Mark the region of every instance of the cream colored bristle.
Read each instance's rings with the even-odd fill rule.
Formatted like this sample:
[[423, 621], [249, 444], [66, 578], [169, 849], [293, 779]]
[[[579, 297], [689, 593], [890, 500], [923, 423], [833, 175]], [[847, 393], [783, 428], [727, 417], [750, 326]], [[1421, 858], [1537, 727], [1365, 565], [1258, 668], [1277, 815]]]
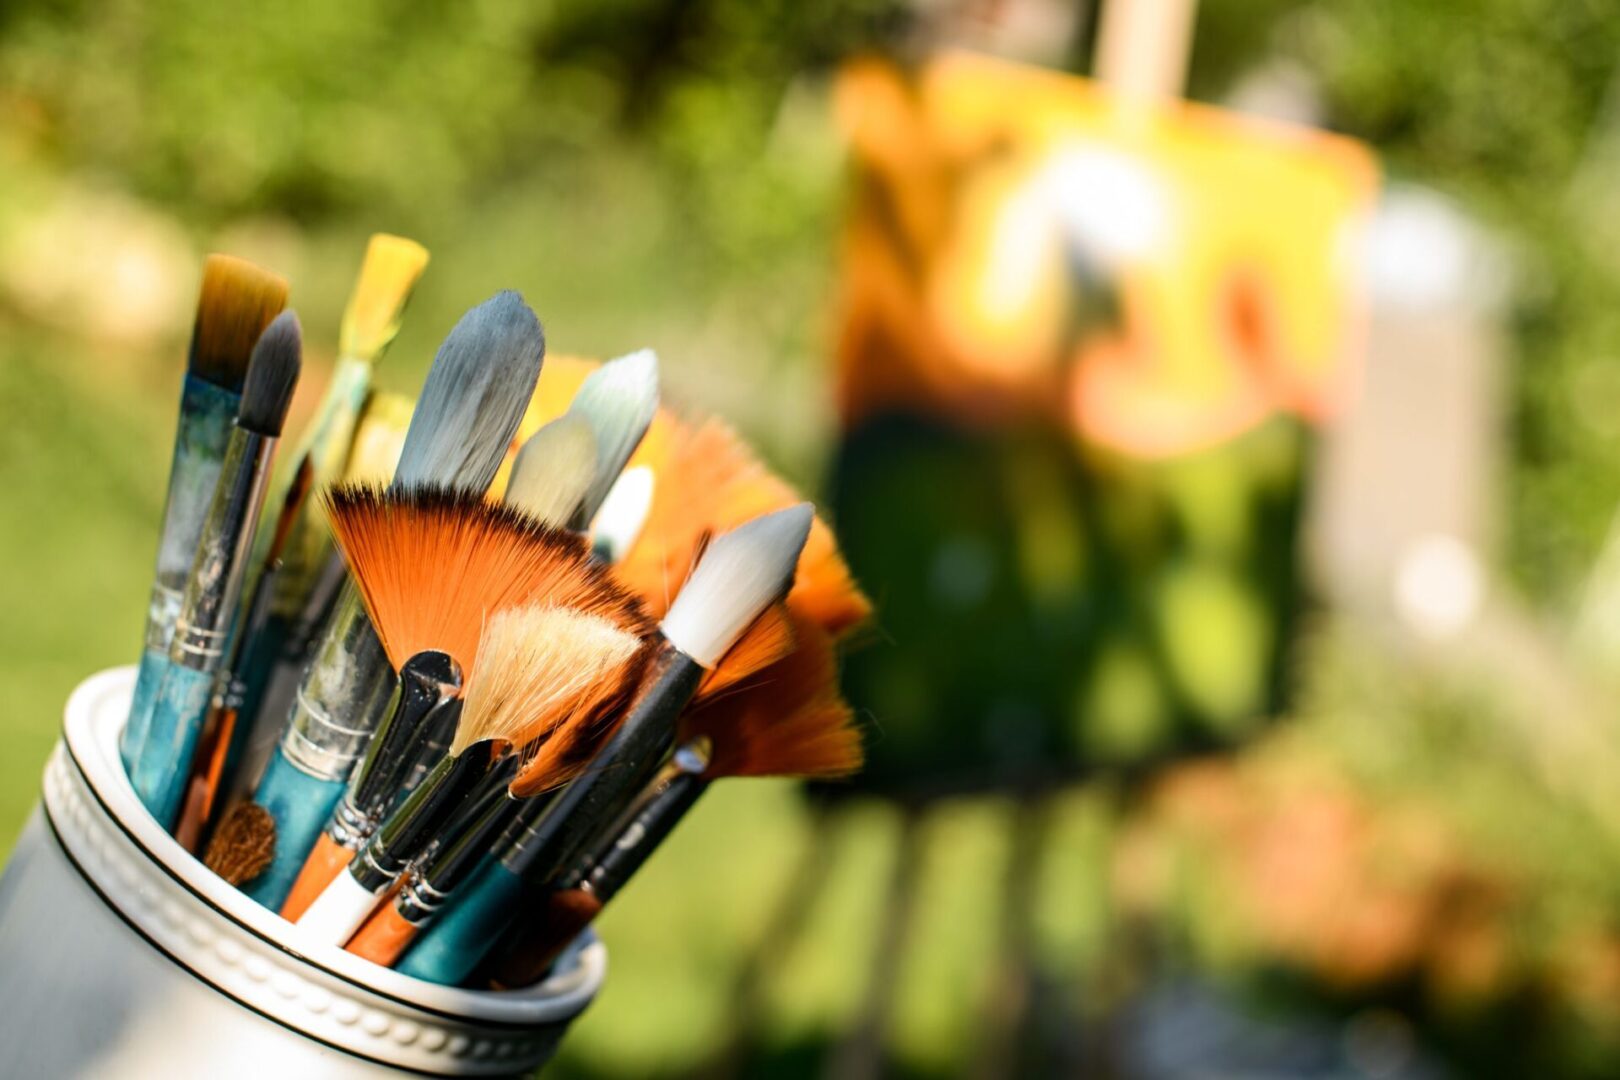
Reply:
[[428, 250], [412, 240], [379, 232], [372, 236], [354, 289], [342, 319], [339, 345], [343, 356], [375, 361], [397, 334], [405, 306], [429, 259]]
[[341, 479], [346, 483], [386, 483], [394, 475], [414, 408], [413, 402], [403, 395], [387, 392], [376, 392], [368, 400], [358, 424]]
[[498, 612], [487, 619], [479, 645], [478, 660], [467, 681], [463, 711], [450, 752], [458, 754], [473, 743], [486, 739], [500, 739], [521, 747], [578, 717], [583, 705], [598, 699], [602, 685], [615, 681], [640, 648], [640, 640], [605, 618], [555, 606], [531, 606]]
[[504, 501], [553, 527], [568, 527], [595, 476], [597, 455], [595, 434], [591, 424], [580, 416], [568, 414], [544, 426], [523, 445], [514, 462]]

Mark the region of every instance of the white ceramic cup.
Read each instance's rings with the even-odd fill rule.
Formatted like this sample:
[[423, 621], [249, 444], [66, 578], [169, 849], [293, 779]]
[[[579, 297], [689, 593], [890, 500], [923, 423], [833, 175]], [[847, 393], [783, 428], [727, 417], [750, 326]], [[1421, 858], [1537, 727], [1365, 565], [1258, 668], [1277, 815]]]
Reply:
[[116, 743], [134, 685], [133, 667], [102, 672], [81, 684], [68, 701], [63, 735], [45, 769], [43, 801], [20, 838], [0, 885], [0, 1071], [16, 1077], [113, 1077], [354, 1078], [400, 1075], [488, 1076], [530, 1073], [550, 1058], [567, 1026], [594, 999], [606, 972], [605, 948], [587, 934], [544, 983], [520, 992], [478, 992], [432, 985], [370, 963], [329, 945], [301, 940], [298, 928], [243, 896], [182, 849], [141, 806], [120, 765]]

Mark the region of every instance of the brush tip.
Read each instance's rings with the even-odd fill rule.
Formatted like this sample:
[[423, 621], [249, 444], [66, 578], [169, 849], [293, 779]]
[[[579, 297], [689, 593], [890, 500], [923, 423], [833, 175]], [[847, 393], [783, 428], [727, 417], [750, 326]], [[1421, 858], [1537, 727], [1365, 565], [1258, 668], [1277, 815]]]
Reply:
[[188, 359], [189, 373], [234, 392], [241, 391], [255, 341], [275, 315], [284, 308], [289, 290], [286, 280], [241, 258], [213, 253], [206, 260]]
[[568, 411], [586, 417], [596, 433], [598, 450], [597, 472], [582, 504], [582, 519], [587, 522], [595, 517], [612, 486], [641, 441], [657, 410], [659, 392], [658, 359], [653, 349], [643, 349], [609, 361], [585, 378]]
[[427, 250], [413, 240], [385, 233], [372, 234], [352, 295], [345, 310], [340, 330], [340, 351], [342, 355], [375, 362], [397, 334], [402, 313], [429, 259]]
[[655, 474], [649, 466], [639, 466], [623, 471], [610, 488], [591, 524], [593, 550], [608, 564], [616, 564], [623, 560], [639, 538], [650, 512], [655, 488]]
[[596, 436], [589, 423], [577, 415], [566, 414], [542, 427], [527, 441], [516, 456], [504, 500], [552, 527], [563, 528], [572, 520], [595, 474], [597, 459]]
[[239, 426], [262, 435], [276, 437], [280, 435], [301, 369], [301, 327], [295, 311], [287, 310], [278, 315], [265, 330], [253, 347], [238, 415]]
[[483, 493], [505, 457], [538, 378], [545, 350], [544, 332], [533, 311], [516, 292], [504, 290], [464, 314], [441, 345], [425, 383], [401, 453], [394, 483], [401, 485], [442, 485]]
[[795, 567], [808, 537], [814, 515], [813, 505], [806, 501], [753, 519], [715, 539], [705, 551], [662, 622], [662, 633], [675, 647], [707, 669], [713, 668], [767, 606], [784, 596], [792, 583]]

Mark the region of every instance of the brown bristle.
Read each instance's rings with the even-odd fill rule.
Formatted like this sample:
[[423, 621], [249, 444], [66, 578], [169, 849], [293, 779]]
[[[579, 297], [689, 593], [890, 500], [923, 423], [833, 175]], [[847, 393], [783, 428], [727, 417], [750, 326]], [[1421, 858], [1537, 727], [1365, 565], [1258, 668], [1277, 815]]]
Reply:
[[701, 703], [734, 686], [787, 656], [796, 646], [796, 638], [792, 621], [784, 605], [779, 603], [762, 613], [714, 669], [707, 673], [694, 698], [694, 704]]
[[[662, 459], [650, 462], [659, 480], [640, 539], [617, 568], [619, 577], [643, 596], [656, 616], [662, 615], [696, 561], [701, 538], [728, 530], [762, 514], [803, 501], [793, 488], [758, 461], [744, 442], [724, 423], [711, 419], [695, 427], [676, 423]], [[802, 555], [788, 605], [794, 613], [805, 615], [836, 636], [868, 618], [871, 606], [854, 582], [828, 526], [817, 517]]]
[[576, 705], [570, 722], [556, 726], [541, 740], [528, 746], [523, 768], [510, 786], [512, 793], [524, 797], [537, 795], [571, 781], [583, 772], [597, 752], [614, 733], [623, 717], [623, 711], [640, 682], [651, 653], [644, 648], [617, 669], [613, 676], [602, 680]]
[[288, 286], [284, 279], [245, 260], [226, 255], [210, 254], [206, 261], [188, 359], [189, 373], [236, 393], [241, 391], [252, 350], [261, 333], [286, 305]]
[[550, 605], [534, 605], [497, 611], [489, 617], [478, 647], [481, 659], [469, 675], [461, 718], [449, 751], [457, 755], [472, 743], [492, 739], [522, 748], [527, 755], [536, 741], [555, 736], [565, 728], [593, 717], [605, 685], [617, 685], [642, 649], [643, 640], [602, 616]]
[[792, 626], [798, 647], [727, 692], [689, 709], [681, 721], [681, 739], [708, 736], [714, 750], [706, 775], [712, 778], [731, 776], [793, 776], [831, 778], [847, 776], [859, 770], [864, 758], [861, 738], [850, 709], [838, 692], [833, 644], [829, 635], [802, 617]]
[[274, 856], [276, 840], [276, 821], [269, 811], [253, 802], [245, 801], [234, 805], [220, 824], [208, 845], [204, 858], [205, 865], [230, 885], [239, 886], [253, 880], [269, 866]]
[[548, 527], [509, 506], [490, 503], [479, 496], [441, 488], [397, 490], [346, 484], [329, 491], [325, 501], [334, 536], [353, 574], [385, 650], [396, 670], [413, 654], [430, 648], [448, 652], [468, 672], [476, 669], [480, 636], [490, 612], [509, 607], [546, 604], [604, 617], [621, 629], [642, 639], [653, 629], [639, 602], [590, 559], [583, 540], [572, 533]]

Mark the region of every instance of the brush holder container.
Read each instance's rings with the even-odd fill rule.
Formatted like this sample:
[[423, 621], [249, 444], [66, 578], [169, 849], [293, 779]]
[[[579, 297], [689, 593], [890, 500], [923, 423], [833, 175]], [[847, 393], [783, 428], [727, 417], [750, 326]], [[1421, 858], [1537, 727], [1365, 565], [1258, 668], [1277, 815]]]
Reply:
[[375, 966], [328, 944], [301, 941], [298, 928], [248, 899], [183, 850], [141, 806], [119, 762], [117, 742], [134, 686], [133, 667], [94, 675], [75, 691], [68, 703], [63, 734], [45, 770], [43, 796], [0, 879], [0, 1055], [5, 1075], [36, 1077], [196, 1077], [352, 1078], [400, 1075], [503, 1076], [529, 1074], [549, 1059], [569, 1024], [594, 998], [606, 972], [605, 948], [587, 934], [544, 982], [525, 991], [492, 993], [436, 986]]

